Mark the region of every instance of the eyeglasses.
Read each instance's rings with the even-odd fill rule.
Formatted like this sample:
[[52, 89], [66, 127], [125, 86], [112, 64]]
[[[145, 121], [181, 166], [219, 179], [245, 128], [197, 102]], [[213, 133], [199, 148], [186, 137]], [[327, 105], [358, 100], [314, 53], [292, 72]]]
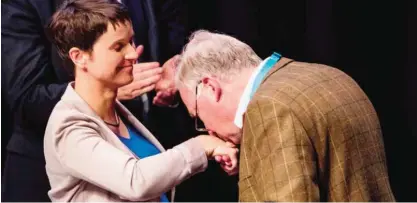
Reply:
[[197, 103], [198, 97], [198, 88], [201, 83], [201, 81], [199, 81], [196, 86], [196, 91], [195, 89], [196, 94], [195, 101], [195, 127], [196, 131], [201, 132], [205, 132], [209, 131], [205, 128], [203, 121], [202, 123], [201, 119], [199, 119], [198, 112], [198, 107]]

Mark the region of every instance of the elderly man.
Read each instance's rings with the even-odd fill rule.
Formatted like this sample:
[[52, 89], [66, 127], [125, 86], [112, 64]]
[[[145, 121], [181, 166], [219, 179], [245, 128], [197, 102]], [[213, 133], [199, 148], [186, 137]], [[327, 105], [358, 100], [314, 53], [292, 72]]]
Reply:
[[177, 87], [184, 102], [192, 116], [203, 121], [206, 129], [196, 126], [200, 131], [207, 130], [211, 134], [240, 146], [239, 201], [395, 201], [390, 188], [387, 172], [382, 135], [377, 115], [370, 101], [354, 80], [340, 70], [324, 65], [298, 62], [282, 57], [276, 53], [262, 61], [248, 45], [230, 36], [202, 31], [196, 31], [185, 48], [178, 63], [175, 78]]

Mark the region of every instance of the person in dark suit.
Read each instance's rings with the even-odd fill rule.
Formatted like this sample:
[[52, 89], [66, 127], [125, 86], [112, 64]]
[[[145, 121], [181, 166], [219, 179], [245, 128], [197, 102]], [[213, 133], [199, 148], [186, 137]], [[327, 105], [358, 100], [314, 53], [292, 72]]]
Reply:
[[[2, 1], [2, 82], [2, 90], [13, 118], [13, 124], [12, 134], [7, 147], [7, 154], [2, 183], [2, 201], [50, 201], [46, 193], [50, 188], [45, 170], [45, 160], [43, 154], [43, 138], [46, 125], [50, 114], [55, 105], [60, 99], [67, 86], [69, 81], [74, 80], [69, 63], [61, 60], [55, 48], [48, 40], [44, 32], [44, 27], [63, 0], [50, 0], [46, 1], [30, 0]], [[164, 11], [155, 7], [171, 9], [175, 1], [166, 1], [159, 5], [153, 5], [157, 1], [144, 0], [142, 1], [128, 1], [127, 6], [131, 3], [141, 2], [144, 6], [133, 12], [146, 14], [147, 28], [134, 30], [138, 36], [142, 36], [141, 41], [136, 42], [144, 44], [144, 59], [149, 55], [153, 61], [163, 60], [169, 57], [169, 53], [160, 51], [162, 47], [169, 47], [177, 42], [178, 34], [168, 34], [168, 40], [158, 33], [158, 25], [156, 19], [164, 19], [171, 29], [160, 29], [165, 32], [170, 32], [177, 29], [169, 23], [170, 17], [163, 17]], [[143, 63], [134, 69], [142, 70], [147, 68], [152, 70], [148, 78], [136, 78], [132, 84], [118, 94], [118, 98], [129, 99], [131, 100], [123, 102], [136, 117], [142, 118], [143, 104], [137, 97], [150, 89], [161, 70], [157, 70], [159, 63]], [[162, 17], [155, 18], [156, 13]], [[173, 31], [171, 33], [182, 33]]]

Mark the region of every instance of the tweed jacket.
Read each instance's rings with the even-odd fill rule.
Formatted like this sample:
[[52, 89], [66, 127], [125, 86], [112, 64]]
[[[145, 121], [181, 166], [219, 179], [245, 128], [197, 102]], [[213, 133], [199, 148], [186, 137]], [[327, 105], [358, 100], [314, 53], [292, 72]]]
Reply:
[[244, 116], [243, 135], [241, 146], [239, 183], [239, 201], [301, 201], [305, 202], [314, 201], [395, 201], [390, 186], [388, 178], [382, 133], [377, 115], [369, 99], [353, 79], [341, 71], [325, 65], [297, 62], [283, 57], [270, 71], [254, 95]]
[[204, 150], [197, 141], [193, 138], [171, 149], [166, 151], [152, 134], [121, 104], [117, 101], [117, 107], [119, 111], [119, 115], [125, 118], [146, 138], [159, 149], [162, 153], [144, 159], [140, 159], [126, 147], [112, 131], [108, 128], [104, 122], [74, 90], [71, 82], [64, 94], [52, 112], [46, 129], [44, 141], [44, 151], [46, 162], [46, 169], [51, 188], [48, 194], [52, 201], [61, 201], [68, 202], [72, 201], [83, 202], [92, 201], [96, 202], [121, 201], [158, 201], [161, 194], [172, 190], [171, 200], [174, 200], [174, 186], [196, 173], [203, 171], [207, 166], [207, 158]]

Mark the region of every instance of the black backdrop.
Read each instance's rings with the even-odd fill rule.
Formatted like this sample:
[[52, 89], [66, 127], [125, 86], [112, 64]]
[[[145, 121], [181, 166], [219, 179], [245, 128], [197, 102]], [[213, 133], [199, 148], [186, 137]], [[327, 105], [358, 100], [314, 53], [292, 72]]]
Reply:
[[[202, 29], [215, 30], [232, 35], [251, 45], [260, 56], [265, 57], [276, 51], [287, 57], [302, 61], [323, 63], [337, 67], [352, 76], [369, 96], [379, 115], [384, 136], [390, 180], [394, 194], [398, 201], [417, 201], [417, 140], [417, 22], [417, 1], [413, 0], [389, 2], [373, 1], [294, 0], [290, 1], [276, 0], [272, 1], [238, 0], [185, 0], [188, 8], [188, 23], [190, 30]], [[228, 177], [212, 162], [207, 172], [197, 175], [178, 187], [176, 201], [237, 201], [237, 177]], [[10, 115], [2, 97], [2, 163], [11, 123]]]

